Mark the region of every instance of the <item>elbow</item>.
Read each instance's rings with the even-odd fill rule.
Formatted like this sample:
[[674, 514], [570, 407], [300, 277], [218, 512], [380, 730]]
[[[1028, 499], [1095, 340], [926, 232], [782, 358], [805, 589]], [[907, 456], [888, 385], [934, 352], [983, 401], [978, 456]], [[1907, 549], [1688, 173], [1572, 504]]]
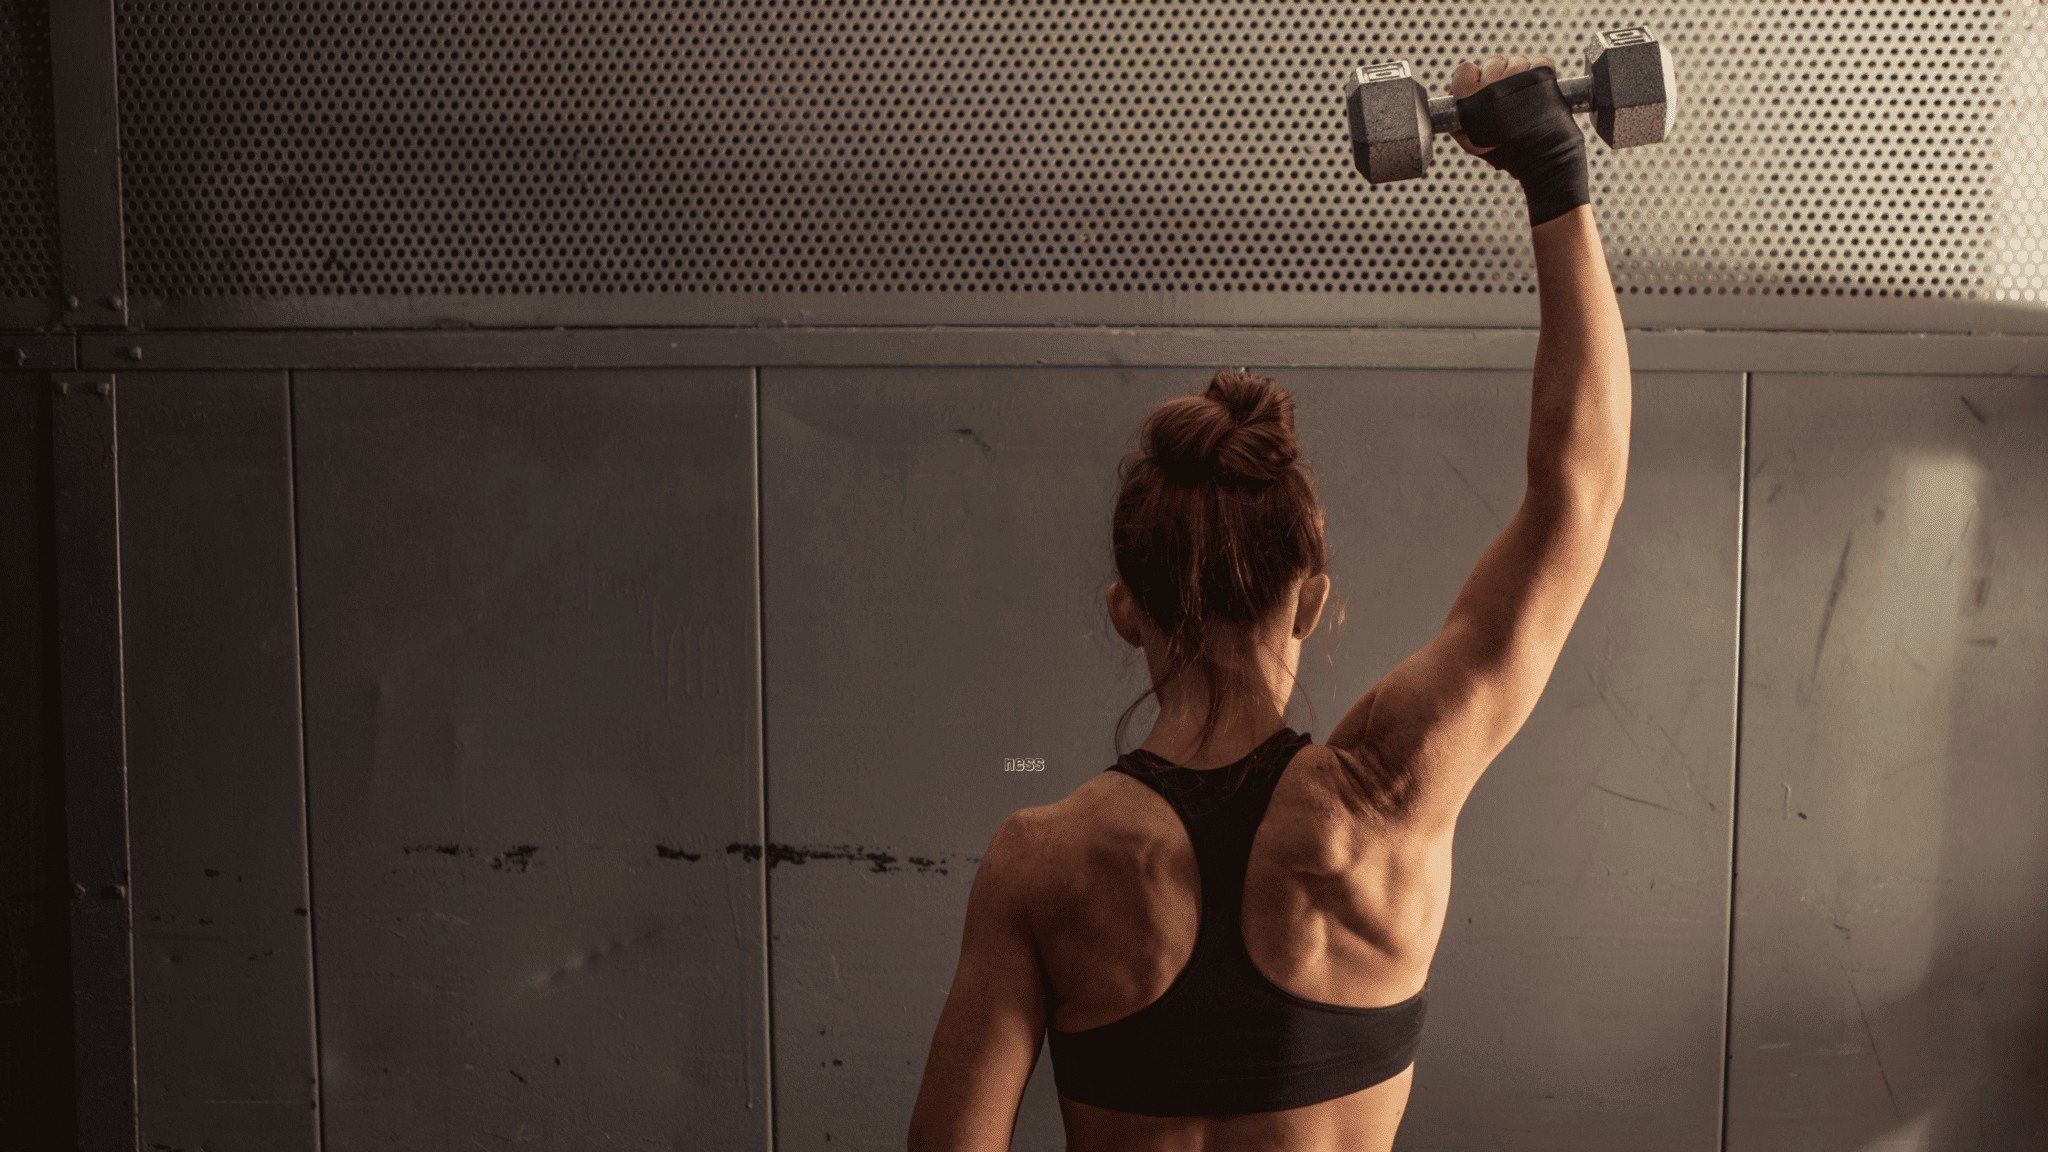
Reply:
[[1576, 475], [1567, 480], [1550, 483], [1530, 483], [1526, 500], [1532, 508], [1547, 518], [1578, 523], [1611, 524], [1617, 516], [1624, 500], [1626, 485], [1626, 468], [1618, 468], [1597, 473]]
[[1578, 443], [1568, 451], [1532, 450], [1528, 470], [1528, 499], [1542, 510], [1611, 517], [1617, 514], [1624, 498], [1630, 462], [1629, 446], [1625, 436], [1607, 439], [1603, 444]]
[[1591, 498], [1594, 507], [1611, 520], [1618, 514], [1624, 500], [1626, 485], [1626, 468], [1617, 471], [1606, 483], [1597, 486]]
[[1626, 483], [1625, 477], [1617, 476], [1609, 482], [1594, 486], [1581, 497], [1585, 515], [1594, 518], [1596, 522], [1610, 529], [1618, 516], [1624, 499]]

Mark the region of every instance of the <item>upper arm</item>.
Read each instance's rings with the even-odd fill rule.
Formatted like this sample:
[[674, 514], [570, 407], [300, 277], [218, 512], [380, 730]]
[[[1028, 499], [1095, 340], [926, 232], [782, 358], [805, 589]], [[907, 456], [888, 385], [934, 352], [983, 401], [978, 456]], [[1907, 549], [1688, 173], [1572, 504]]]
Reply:
[[1048, 1011], [1029, 914], [1030, 854], [1037, 810], [1026, 809], [1010, 816], [995, 834], [978, 867], [968, 900], [957, 970], [935, 1030], [910, 1124], [909, 1148], [967, 1152], [1008, 1150], [1022, 1096], [1042, 1046]]
[[1481, 774], [1532, 713], [1604, 559], [1616, 508], [1608, 503], [1527, 499], [1479, 560], [1459, 594], [1439, 635], [1388, 673], [1349, 710], [1331, 733], [1329, 745], [1358, 759], [1350, 767], [1366, 781], [1378, 814], [1430, 829], [1450, 827]]

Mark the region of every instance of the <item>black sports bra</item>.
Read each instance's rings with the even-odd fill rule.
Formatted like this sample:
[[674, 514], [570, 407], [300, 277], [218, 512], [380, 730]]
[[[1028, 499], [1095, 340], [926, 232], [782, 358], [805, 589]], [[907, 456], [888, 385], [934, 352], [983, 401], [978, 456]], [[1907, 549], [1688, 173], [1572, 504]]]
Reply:
[[1376, 1008], [1324, 1004], [1288, 993], [1259, 972], [1243, 942], [1241, 904], [1252, 840], [1282, 771], [1310, 736], [1284, 727], [1243, 758], [1219, 769], [1180, 768], [1140, 748], [1111, 767], [1146, 783], [1170, 803], [1186, 828], [1197, 859], [1201, 891], [1199, 928], [1190, 958], [1160, 998], [1106, 1025], [1074, 1032], [1048, 1028], [1056, 1087], [1068, 1099], [1129, 1113], [1158, 1116], [1224, 1115], [1301, 1107], [1361, 1090], [1396, 1075], [1411, 1064], [1418, 1050], [1428, 987], [1403, 1002]]

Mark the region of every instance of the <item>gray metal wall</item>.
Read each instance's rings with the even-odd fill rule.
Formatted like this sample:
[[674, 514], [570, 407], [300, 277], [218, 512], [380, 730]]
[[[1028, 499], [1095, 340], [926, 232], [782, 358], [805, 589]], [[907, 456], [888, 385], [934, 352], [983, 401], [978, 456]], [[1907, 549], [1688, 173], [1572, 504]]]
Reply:
[[[974, 857], [1010, 810], [1057, 799], [1114, 759], [1113, 720], [1145, 687], [1142, 668], [1103, 623], [1114, 462], [1148, 408], [1201, 380], [1188, 370], [868, 370], [766, 371], [762, 383], [770, 834], [797, 852], [771, 876], [780, 1130], [786, 1147], [885, 1146], [899, 1137], [951, 970]], [[1739, 375], [1656, 373], [1639, 380], [1637, 470], [1610, 565], [1541, 710], [1481, 788], [1461, 827], [1459, 890], [1432, 985], [1439, 991], [1405, 1139], [1414, 1148], [1718, 1147], [1736, 640], [1743, 382]], [[1326, 505], [1343, 626], [1306, 646], [1296, 724], [1320, 736], [1374, 678], [1433, 634], [1470, 565], [1520, 502], [1528, 401], [1524, 374], [1324, 370], [1287, 372]], [[1058, 1148], [1059, 1125], [1047, 1068], [1027, 1098], [1024, 1148]], [[1044, 757], [1046, 774], [1005, 774], [1004, 757]]]
[[[1144, 411], [1228, 364], [1266, 369], [1295, 391], [1330, 514], [1342, 623], [1309, 645], [1293, 722], [1316, 733], [1430, 632], [1519, 493], [1535, 298], [1512, 191], [1460, 154], [1419, 185], [1369, 190], [1348, 170], [1336, 97], [1349, 65], [1403, 52], [1438, 79], [1459, 55], [1525, 44], [1566, 56], [1603, 22], [1646, 19], [1674, 46], [1687, 96], [1670, 146], [1593, 161], [1638, 377], [1634, 470], [1609, 562], [1536, 715], [1472, 799], [1404, 1149], [2020, 1150], [2048, 1145], [2048, 747], [2041, 620], [2048, 603], [2048, 301], [2041, 214], [2048, 27], [2023, 3], [1714, 4], [1621, 14], [1581, 5], [946, 5], [386, 4], [9, 0], [0, 10], [0, 420], [0, 562], [0, 1149], [899, 1148], [979, 852], [1006, 812], [1062, 794], [1110, 762], [1113, 718], [1144, 685], [1101, 619], [1114, 462]], [[1019, 1148], [1060, 1144], [1046, 1069], [1026, 1095]]]
[[[456, 1146], [479, 1134], [569, 1148], [608, 1138], [678, 1148], [885, 1147], [901, 1139], [979, 849], [1007, 811], [1058, 796], [1109, 762], [1113, 716], [1143, 685], [1100, 621], [1113, 462], [1148, 406], [1201, 380], [1194, 368], [917, 368], [155, 371], [116, 375], [139, 1135], [147, 1143], [218, 1148]], [[2037, 890], [2048, 801], [2040, 725], [2044, 376], [1880, 377], [1642, 371], [1630, 494], [1607, 567], [1540, 708], [1472, 800], [1405, 1148], [1721, 1148], [1742, 1148], [2028, 1148], [2043, 1132], [2048, 918]], [[1316, 732], [1436, 625], [1464, 572], [1519, 497], [1525, 373], [1284, 367], [1328, 505], [1343, 623], [1309, 645], [1294, 722]], [[1027, 1096], [1019, 1147], [1058, 1147], [1057, 1112], [1044, 1074]], [[1044, 776], [1003, 773], [1005, 756], [1044, 756]]]
[[760, 1147], [770, 1124], [760, 858], [730, 846], [760, 841], [760, 773], [752, 389], [747, 373], [710, 371], [301, 374], [294, 383], [305, 720], [324, 1134], [330, 1148], [410, 1147], [423, 1138], [564, 1147]]
[[1731, 1147], [2027, 1149], [2048, 1143], [2048, 629], [2048, 380], [1770, 375], [1755, 379], [1751, 444], [1750, 557], [1745, 630], [1739, 870], [1729, 1106]]

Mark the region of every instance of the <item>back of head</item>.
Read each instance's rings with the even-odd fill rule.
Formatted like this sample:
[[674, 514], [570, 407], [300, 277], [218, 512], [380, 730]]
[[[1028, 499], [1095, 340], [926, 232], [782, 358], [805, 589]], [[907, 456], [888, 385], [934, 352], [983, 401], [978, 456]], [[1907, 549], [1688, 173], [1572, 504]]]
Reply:
[[[1229, 370], [1217, 372], [1203, 393], [1170, 398], [1148, 415], [1139, 432], [1139, 447], [1124, 458], [1119, 470], [1121, 485], [1113, 520], [1113, 548], [1118, 575], [1166, 641], [1167, 670], [1148, 696], [1191, 668], [1207, 673], [1209, 710], [1198, 742], [1206, 742], [1229, 699], [1264, 691], [1255, 661], [1240, 641], [1273, 613], [1301, 579], [1323, 572], [1326, 564], [1322, 511], [1307, 462], [1299, 458], [1292, 396], [1270, 378]], [[1118, 719], [1118, 745], [1125, 724], [1143, 696]], [[1220, 631], [1216, 624], [1244, 626]]]

